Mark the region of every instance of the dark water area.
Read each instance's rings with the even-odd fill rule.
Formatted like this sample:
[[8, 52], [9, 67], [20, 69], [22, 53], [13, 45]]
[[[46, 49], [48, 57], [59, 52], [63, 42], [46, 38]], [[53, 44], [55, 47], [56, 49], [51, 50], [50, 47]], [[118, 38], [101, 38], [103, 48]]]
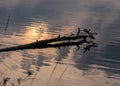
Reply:
[[[61, 36], [68, 35], [71, 33], [75, 33], [78, 27], [78, 26], [83, 29], [85, 28], [90, 29], [94, 32], [99, 33], [94, 37], [97, 39], [93, 40], [97, 43], [98, 47], [92, 47], [89, 52], [84, 53], [83, 45], [79, 51], [76, 46], [71, 46], [60, 48], [34, 49], [22, 50], [6, 52], [0, 52], [0, 81], [6, 77], [10, 77], [10, 82], [6, 85], [11, 86], [13, 83], [18, 86], [17, 79], [19, 78], [23, 78], [27, 76], [27, 71], [29, 70], [33, 71], [33, 75], [32, 75], [24, 82], [19, 86], [102, 86], [120, 86], [120, 81], [119, 83], [120, 77], [120, 1], [118, 0], [60, 0], [10, 0], [12, 1], [6, 0], [0, 0], [0, 48], [10, 47], [29, 43], [34, 42], [37, 40], [43, 40], [52, 38], [56, 37], [61, 33]], [[8, 23], [8, 25], [5, 24]], [[8, 21], [9, 18], [9, 23]]]

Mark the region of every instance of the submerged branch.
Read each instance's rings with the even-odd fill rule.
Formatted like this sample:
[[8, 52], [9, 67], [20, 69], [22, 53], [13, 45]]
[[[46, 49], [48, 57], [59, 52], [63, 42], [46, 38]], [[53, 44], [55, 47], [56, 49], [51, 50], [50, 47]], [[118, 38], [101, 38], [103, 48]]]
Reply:
[[[58, 48], [68, 46], [76, 45], [77, 47], [82, 44], [84, 43], [90, 43], [93, 41], [89, 42], [87, 40], [87, 38], [93, 39], [95, 39], [90, 37], [92, 36], [86, 35], [75, 35], [77, 36], [72, 36], [64, 37], [66, 36], [61, 37], [59, 36], [55, 38], [44, 40], [38, 41], [31, 43], [23, 45], [15, 46], [7, 48], [0, 49], [0, 52], [11, 51], [21, 50], [26, 49], [35, 49], [50, 48]], [[64, 41], [68, 41], [69, 42], [64, 42]], [[59, 43], [56, 43], [57, 42]], [[52, 44], [53, 43], [55, 44]]]

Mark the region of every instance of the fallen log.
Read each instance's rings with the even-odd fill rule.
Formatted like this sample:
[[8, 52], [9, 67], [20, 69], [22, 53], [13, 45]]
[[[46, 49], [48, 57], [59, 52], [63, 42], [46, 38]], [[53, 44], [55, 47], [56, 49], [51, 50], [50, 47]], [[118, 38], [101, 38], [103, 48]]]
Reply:
[[[78, 35], [78, 32], [76, 36], [70, 36], [66, 37], [66, 36], [61, 37], [59, 36], [55, 38], [44, 40], [38, 41], [31, 43], [23, 45], [16, 46], [4, 48], [0, 49], [0, 52], [13, 51], [19, 50], [30, 49], [37, 49], [40, 48], [38, 49], [49, 48], [55, 48], [59, 47], [57, 48], [62, 47], [74, 45], [77, 45], [78, 46], [84, 43], [91, 43], [86, 40], [87, 38], [94, 39], [94, 38], [88, 35]], [[83, 39], [81, 41], [78, 39]], [[78, 40], [80, 41], [75, 41]], [[66, 41], [68, 42], [63, 42]], [[55, 43], [58, 42], [60, 43]]]

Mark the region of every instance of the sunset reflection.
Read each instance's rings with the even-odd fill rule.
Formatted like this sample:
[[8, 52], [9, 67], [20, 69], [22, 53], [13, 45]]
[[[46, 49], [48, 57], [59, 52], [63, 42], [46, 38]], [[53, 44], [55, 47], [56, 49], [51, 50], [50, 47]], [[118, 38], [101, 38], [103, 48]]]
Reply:
[[37, 22], [34, 22], [27, 26], [25, 26], [25, 31], [23, 31], [23, 35], [24, 39], [23, 38], [22, 43], [28, 43], [33, 42], [37, 40], [41, 40], [50, 38], [51, 36], [48, 32], [48, 28], [49, 30], [48, 25], [48, 24], [44, 22], [40, 22], [40, 24], [37, 20]]
[[[52, 45], [57, 44], [65, 44], [65, 46], [51, 47], [51, 48], [43, 44], [43, 48], [45, 46], [45, 48], [29, 49], [22, 50], [24, 49], [19, 50], [6, 52], [0, 52], [0, 86], [120, 86], [120, 55], [119, 50], [120, 52], [120, 0], [0, 0], [0, 49], [5, 48], [9, 50], [9, 47], [24, 45], [42, 40], [57, 38], [57, 39], [69, 37], [76, 37], [79, 31], [80, 35], [86, 35], [85, 29], [89, 29], [97, 34], [92, 41], [96, 43], [97, 47], [89, 49], [90, 45], [86, 46], [87, 43], [82, 44], [82, 43], [72, 46], [68, 46], [74, 42], [81, 42], [82, 39], [74, 40], [69, 39], [65, 40], [56, 41], [49, 43]], [[6, 78], [10, 78], [8, 82], [4, 85]], [[8, 25], [7, 29], [6, 31], [4, 27]], [[11, 15], [9, 20], [8, 14], [12, 14]], [[22, 80], [24, 83], [19, 84]], [[78, 26], [81, 29], [78, 31]], [[85, 40], [90, 41], [89, 38]], [[87, 53], [83, 51], [88, 50]], [[40, 45], [34, 45], [38, 47]], [[29, 70], [31, 72], [31, 76], [30, 74]], [[93, 35], [88, 35], [91, 36]]]

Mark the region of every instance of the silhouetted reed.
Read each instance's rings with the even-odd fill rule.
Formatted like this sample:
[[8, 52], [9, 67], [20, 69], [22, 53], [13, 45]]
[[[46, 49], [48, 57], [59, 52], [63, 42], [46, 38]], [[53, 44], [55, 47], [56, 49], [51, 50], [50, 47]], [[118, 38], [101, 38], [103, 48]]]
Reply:
[[11, 15], [11, 14], [9, 12], [8, 17], [5, 27], [5, 32], [8, 28], [9, 23]]
[[68, 64], [60, 76], [55, 85], [56, 86], [57, 86], [63, 76], [67, 69], [68, 69], [69, 65]]
[[58, 64], [59, 64], [60, 57], [58, 57], [57, 61], [51, 73], [47, 82], [47, 86], [48, 86], [52, 76], [54, 73], [56, 69]]

